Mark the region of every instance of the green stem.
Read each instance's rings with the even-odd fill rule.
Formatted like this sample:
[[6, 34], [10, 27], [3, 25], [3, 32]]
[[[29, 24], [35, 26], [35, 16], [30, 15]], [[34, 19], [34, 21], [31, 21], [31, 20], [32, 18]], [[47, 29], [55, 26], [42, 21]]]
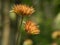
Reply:
[[[23, 16], [20, 16], [22, 17], [18, 19], [18, 25], [19, 23], [18, 28], [18, 32], [16, 33], [18, 33], [16, 45], [20, 45], [21, 41], [21, 37], [22, 33], [21, 35], [22, 32], [21, 31], [23, 19]], [[20, 20], [21, 20], [21, 21], [20, 22]]]

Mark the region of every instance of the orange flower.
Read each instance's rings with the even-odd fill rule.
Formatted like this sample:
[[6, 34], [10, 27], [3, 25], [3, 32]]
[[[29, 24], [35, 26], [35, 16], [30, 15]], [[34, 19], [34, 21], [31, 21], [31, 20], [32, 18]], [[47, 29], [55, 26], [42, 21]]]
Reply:
[[30, 7], [26, 5], [20, 4], [19, 5], [15, 5], [13, 8], [13, 11], [17, 14], [28, 15], [32, 15], [30, 14], [34, 13], [34, 11], [35, 11], [33, 7]]
[[39, 34], [40, 32], [40, 31], [35, 23], [31, 21], [27, 21], [25, 25], [25, 31], [26, 29], [27, 33], [32, 34]]
[[58, 37], [60, 37], [60, 31], [54, 31], [52, 34], [52, 38], [55, 39]]

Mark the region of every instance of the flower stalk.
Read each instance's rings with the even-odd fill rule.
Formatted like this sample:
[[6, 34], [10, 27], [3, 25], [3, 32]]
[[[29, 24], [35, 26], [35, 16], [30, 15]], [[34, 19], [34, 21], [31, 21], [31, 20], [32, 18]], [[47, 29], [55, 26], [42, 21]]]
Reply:
[[19, 16], [18, 21], [18, 30], [17, 34], [18, 32], [17, 39], [16, 45], [20, 45], [21, 40], [22, 32], [21, 33], [22, 28], [23, 16], [21, 16], [21, 19]]

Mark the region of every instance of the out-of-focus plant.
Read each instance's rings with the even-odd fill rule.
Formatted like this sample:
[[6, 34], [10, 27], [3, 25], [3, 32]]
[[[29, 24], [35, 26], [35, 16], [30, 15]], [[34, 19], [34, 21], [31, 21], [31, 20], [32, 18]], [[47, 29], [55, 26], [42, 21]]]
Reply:
[[50, 45], [59, 45], [55, 42], [54, 42]]
[[60, 42], [59, 38], [60, 40], [60, 30], [57, 30], [52, 33], [52, 37], [55, 43], [51, 44], [54, 45], [60, 45], [59, 41]]
[[30, 39], [26, 39], [23, 43], [23, 45], [33, 45], [33, 41]]
[[60, 30], [58, 31], [54, 31], [52, 34], [52, 38], [55, 39], [59, 37], [60, 39]]
[[16, 15], [13, 11], [12, 14], [11, 12], [9, 16], [12, 21], [16, 20]]
[[[33, 7], [28, 6], [24, 4], [17, 4], [19, 5], [14, 5], [13, 9], [9, 12], [14, 12], [18, 17], [18, 23], [17, 21], [18, 25], [17, 35], [16, 44], [16, 45], [20, 45], [21, 41], [22, 31], [21, 27], [22, 29], [22, 25], [24, 17], [29, 16], [30, 17], [32, 13], [36, 12], [35, 11]], [[33, 21], [27, 21], [25, 24], [25, 30], [27, 33], [28, 34], [35, 34], [33, 35], [38, 34], [40, 33], [40, 31], [37, 26]], [[14, 15], [13, 17], [15, 18]]]
[[60, 11], [57, 15], [57, 16], [54, 20], [54, 26], [53, 24], [54, 29], [60, 29]]

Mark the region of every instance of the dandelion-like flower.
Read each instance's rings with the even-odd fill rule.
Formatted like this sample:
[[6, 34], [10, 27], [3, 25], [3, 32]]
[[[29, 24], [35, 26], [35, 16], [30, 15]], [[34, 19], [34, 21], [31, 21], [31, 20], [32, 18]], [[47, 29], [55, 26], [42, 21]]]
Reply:
[[52, 38], [55, 39], [58, 37], [60, 37], [60, 31], [54, 31], [52, 34]]
[[16, 5], [13, 7], [13, 11], [17, 14], [28, 15], [32, 15], [30, 14], [34, 13], [34, 11], [35, 11], [33, 7], [30, 7], [24, 4], [25, 5], [22, 4], [18, 4], [20, 5]]
[[28, 32], [26, 33], [33, 34], [39, 34], [40, 32], [40, 31], [35, 23], [29, 20], [30, 21], [27, 21], [25, 25], [25, 30]]

